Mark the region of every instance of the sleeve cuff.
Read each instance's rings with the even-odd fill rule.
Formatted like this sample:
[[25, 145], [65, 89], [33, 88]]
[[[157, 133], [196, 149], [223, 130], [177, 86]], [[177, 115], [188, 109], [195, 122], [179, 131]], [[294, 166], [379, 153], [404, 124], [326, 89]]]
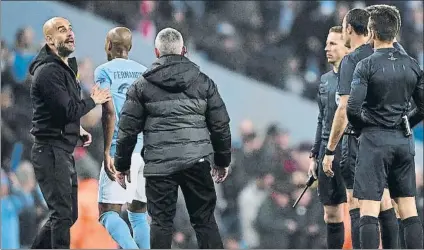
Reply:
[[90, 110], [96, 107], [96, 105], [93, 99], [92, 98], [89, 98], [85, 99], [85, 102], [88, 108], [90, 108]]
[[118, 157], [115, 154], [114, 160], [115, 165], [115, 169], [120, 172], [122, 172], [126, 171], [130, 169], [131, 162], [122, 158]]
[[223, 154], [215, 153], [214, 158], [214, 162], [215, 166], [219, 167], [223, 167], [224, 168], [229, 166], [231, 161], [231, 153], [227, 153]]

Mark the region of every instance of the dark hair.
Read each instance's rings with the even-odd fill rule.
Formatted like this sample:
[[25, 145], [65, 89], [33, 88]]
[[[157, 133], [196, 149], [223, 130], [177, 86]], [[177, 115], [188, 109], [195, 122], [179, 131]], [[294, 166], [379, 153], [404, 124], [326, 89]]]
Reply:
[[373, 31], [375, 38], [381, 41], [392, 41], [396, 37], [398, 30], [398, 20], [395, 14], [392, 9], [388, 8], [381, 7], [372, 12], [370, 18], [370, 24], [369, 26], [371, 31]]
[[367, 28], [370, 15], [367, 10], [361, 9], [356, 8], [351, 10], [346, 14], [346, 25], [350, 24], [355, 32], [356, 34], [361, 35], [367, 36], [368, 34], [368, 30]]
[[401, 16], [399, 11], [396, 6], [381, 4], [377, 5], [372, 5], [365, 8], [370, 14], [380, 9], [385, 9], [388, 11], [392, 11], [395, 16], [396, 16], [397, 20], [397, 34], [399, 33], [401, 26], [402, 22], [401, 21]]
[[342, 26], [334, 26], [330, 28], [329, 33], [333, 32], [336, 33], [340, 33], [341, 35], [342, 31]]

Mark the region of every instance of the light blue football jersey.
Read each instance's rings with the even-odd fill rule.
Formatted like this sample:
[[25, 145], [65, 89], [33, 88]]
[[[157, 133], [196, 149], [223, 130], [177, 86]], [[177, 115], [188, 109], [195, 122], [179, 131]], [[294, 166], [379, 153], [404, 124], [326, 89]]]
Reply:
[[[110, 89], [115, 110], [116, 119], [114, 133], [110, 153], [112, 157], [115, 155], [116, 147], [116, 143], [118, 135], [118, 127], [120, 115], [122, 109], [126, 99], [126, 93], [128, 89], [134, 82], [137, 79], [144, 73], [147, 68], [144, 66], [130, 59], [116, 58], [97, 67], [94, 73], [95, 82], [99, 84], [101, 88], [110, 88]], [[138, 137], [137, 143], [133, 152], [141, 152], [143, 144], [142, 132]]]

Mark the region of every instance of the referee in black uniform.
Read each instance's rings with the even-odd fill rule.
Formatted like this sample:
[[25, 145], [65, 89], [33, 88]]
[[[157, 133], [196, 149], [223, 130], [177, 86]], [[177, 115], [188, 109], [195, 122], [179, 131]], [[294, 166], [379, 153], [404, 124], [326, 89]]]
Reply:
[[321, 76], [321, 81], [319, 86], [318, 99], [319, 113], [314, 145], [311, 152], [312, 161], [309, 170], [309, 175], [313, 175], [318, 181], [318, 192], [321, 203], [324, 205], [324, 219], [327, 226], [327, 245], [328, 249], [342, 249], [344, 242], [344, 209], [341, 205], [347, 202], [346, 190], [340, 168], [338, 165], [341, 151], [340, 146], [337, 147], [334, 171], [336, 175], [332, 178], [326, 176], [322, 169], [321, 164], [327, 144], [338, 100], [336, 93], [338, 82], [338, 68], [343, 57], [348, 53], [348, 49], [345, 44], [342, 38], [342, 26], [334, 26], [329, 31], [325, 49], [328, 62], [332, 65], [333, 69]]
[[110, 100], [109, 91], [94, 88], [90, 98], [81, 101], [80, 94], [80, 86], [76, 79], [77, 71], [76, 58], [67, 58], [75, 50], [75, 42], [72, 26], [68, 20], [60, 17], [56, 17], [47, 21], [43, 27], [46, 44], [41, 50], [30, 67], [30, 73], [33, 77], [31, 88], [31, 97], [33, 108], [33, 127], [31, 131], [35, 138], [35, 142], [32, 148], [31, 157], [37, 180], [50, 211], [50, 216], [33, 243], [32, 248], [39, 249], [47, 249], [52, 248], [66, 249], [70, 247], [70, 228], [77, 219], [78, 215], [77, 192], [77, 178], [73, 156], [73, 152], [80, 137], [84, 146], [88, 146], [91, 142], [91, 136], [80, 125], [80, 118], [94, 108], [97, 104], [101, 104]]
[[404, 234], [407, 248], [423, 248], [423, 229], [417, 213], [415, 201], [416, 187], [415, 183], [414, 142], [407, 114], [409, 107], [409, 103], [412, 97], [418, 109], [417, 115], [422, 117], [424, 113], [424, 90], [423, 73], [416, 61], [393, 47], [393, 41], [397, 32], [397, 18], [391, 11], [385, 8], [381, 8], [371, 12], [369, 26], [376, 51], [374, 54], [358, 63], [355, 69], [350, 96], [347, 109], [348, 118], [355, 131], [360, 131], [359, 144], [354, 186], [354, 196], [360, 200], [361, 217], [360, 222], [360, 231], [361, 247], [365, 249], [377, 249], [379, 245], [379, 234], [378, 217], [380, 210], [380, 203], [385, 186], [389, 187], [391, 197], [396, 200], [404, 229]]
[[[355, 172], [355, 166], [357, 155], [358, 142], [350, 124], [348, 124], [346, 113], [347, 102], [349, 98], [353, 74], [355, 67], [358, 62], [374, 53], [372, 44], [368, 43], [369, 39], [367, 26], [369, 19], [369, 12], [363, 9], [352, 9], [346, 15], [343, 21], [343, 36], [347, 46], [351, 48], [352, 52], [348, 55], [344, 57], [340, 65], [338, 95], [340, 95], [340, 99], [337, 110], [335, 114], [327, 147], [326, 154], [323, 161], [324, 172], [329, 176], [334, 175], [331, 165], [333, 161], [333, 156], [335, 148], [342, 136], [342, 155], [340, 165], [347, 190], [348, 203], [351, 222], [351, 231], [353, 248], [356, 249], [360, 248], [359, 230], [359, 221], [360, 217], [358, 200], [353, 198], [353, 188]], [[398, 248], [399, 243], [398, 239], [399, 229], [395, 212], [387, 188], [381, 203], [381, 212], [379, 217], [382, 228], [382, 242], [383, 248], [391, 249]], [[404, 51], [400, 44], [396, 43], [396, 47]], [[398, 11], [396, 15], [400, 18]], [[396, 13], [393, 9], [390, 10]]]

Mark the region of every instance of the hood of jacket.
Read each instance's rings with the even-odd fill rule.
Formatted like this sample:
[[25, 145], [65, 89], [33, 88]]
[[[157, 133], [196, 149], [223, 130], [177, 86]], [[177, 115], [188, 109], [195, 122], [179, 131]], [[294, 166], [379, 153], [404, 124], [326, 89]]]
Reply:
[[168, 55], [158, 58], [152, 65], [143, 75], [146, 80], [162, 89], [163, 89], [169, 92], [177, 93], [185, 91], [197, 78], [200, 74], [200, 70], [199, 67], [184, 56], [178, 55]]
[[62, 61], [60, 57], [53, 52], [48, 45], [46, 45], [42, 47], [42, 48], [31, 64], [30, 63], [29, 71], [31, 75], [34, 75], [36, 69], [42, 65], [47, 63], [54, 62], [58, 63], [66, 69], [68, 70], [70, 69], [77, 75], [78, 71], [78, 67], [77, 62], [75, 57], [69, 58], [68, 59], [68, 63], [69, 67]]

